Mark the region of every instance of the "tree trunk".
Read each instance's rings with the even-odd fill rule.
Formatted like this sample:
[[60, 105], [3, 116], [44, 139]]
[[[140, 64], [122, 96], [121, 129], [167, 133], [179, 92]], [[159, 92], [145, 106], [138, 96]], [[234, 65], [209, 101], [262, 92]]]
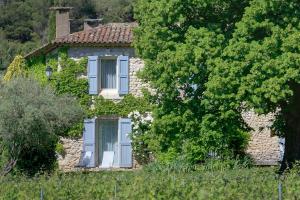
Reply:
[[291, 86], [294, 92], [294, 95], [289, 100], [286, 105], [282, 107], [282, 112], [285, 123], [285, 150], [283, 160], [280, 169], [281, 173], [282, 172], [287, 168], [291, 168], [293, 163], [298, 160], [300, 160], [300, 84], [293, 83]]

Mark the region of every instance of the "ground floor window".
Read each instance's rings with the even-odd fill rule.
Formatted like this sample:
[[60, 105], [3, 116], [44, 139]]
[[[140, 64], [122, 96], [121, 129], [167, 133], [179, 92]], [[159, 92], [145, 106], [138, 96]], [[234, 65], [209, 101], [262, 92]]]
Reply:
[[90, 119], [84, 119], [83, 146], [83, 153], [81, 157], [80, 166], [92, 168], [90, 167], [112, 168], [110, 167], [119, 168], [117, 167], [126, 168], [132, 168], [132, 149], [130, 137], [131, 129], [131, 120], [127, 118], [111, 117], [105, 117], [107, 116]]
[[[101, 120], [99, 124], [99, 142], [98, 140], [99, 146], [99, 154], [98, 152], [99, 158], [99, 164], [102, 165], [108, 165], [117, 166], [118, 162], [118, 121], [116, 120]], [[112, 160], [112, 163], [109, 162]], [[106, 160], [104, 159], [108, 159], [108, 161]]]

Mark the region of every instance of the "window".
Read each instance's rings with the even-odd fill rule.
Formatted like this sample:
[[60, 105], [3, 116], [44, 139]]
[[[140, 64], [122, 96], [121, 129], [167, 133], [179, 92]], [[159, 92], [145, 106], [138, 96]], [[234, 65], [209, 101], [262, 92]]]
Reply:
[[112, 98], [110, 99], [118, 98], [122, 95], [125, 95], [129, 93], [129, 56], [121, 56], [115, 57], [110, 57], [88, 56], [88, 67], [87, 71], [89, 86], [89, 94], [94, 95], [101, 95], [105, 98]]
[[132, 167], [132, 152], [131, 141], [129, 136], [131, 132], [131, 120], [128, 118], [106, 117], [102, 117], [84, 120], [83, 141], [83, 153], [81, 157], [80, 162], [78, 166], [91, 167], [97, 167], [106, 168], [115, 167], [128, 168]]
[[117, 73], [116, 75], [117, 69], [116, 70], [117, 63], [116, 59], [101, 59], [101, 89], [116, 89], [117, 87]]
[[116, 166], [118, 161], [118, 121], [116, 120], [103, 120], [100, 122], [99, 141], [99, 157], [100, 165], [102, 164], [104, 152], [113, 152], [113, 166]]

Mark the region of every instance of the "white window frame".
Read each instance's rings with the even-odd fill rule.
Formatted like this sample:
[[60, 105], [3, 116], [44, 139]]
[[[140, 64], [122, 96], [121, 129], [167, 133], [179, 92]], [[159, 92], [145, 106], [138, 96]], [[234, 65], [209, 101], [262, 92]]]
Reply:
[[[107, 99], [118, 99], [120, 98], [119, 94], [118, 90], [119, 92], [119, 71], [118, 60], [118, 56], [99, 56], [99, 64], [100, 70], [99, 68], [100, 73], [99, 74], [100, 78], [99, 85], [100, 90], [99, 95], [100, 95]], [[108, 60], [116, 60], [116, 88], [112, 89], [108, 89], [104, 88], [104, 90], [101, 85], [102, 79], [101, 81], [102, 75], [102, 65], [101, 67], [102, 62], [101, 61], [105, 59]]]

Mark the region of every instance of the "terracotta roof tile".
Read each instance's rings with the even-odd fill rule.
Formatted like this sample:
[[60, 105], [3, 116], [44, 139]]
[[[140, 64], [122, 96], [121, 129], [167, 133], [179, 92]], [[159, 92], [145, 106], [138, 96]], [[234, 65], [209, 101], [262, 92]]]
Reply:
[[137, 26], [137, 24], [135, 23], [108, 23], [110, 24], [101, 25], [95, 28], [70, 34], [70, 35], [65, 36], [60, 38], [57, 38], [54, 42], [54, 43], [61, 44], [86, 44], [84, 43], [91, 44], [131, 44], [132, 42], [133, 28]]
[[29, 58], [43, 53], [44, 54], [49, 52], [56, 48], [65, 44], [68, 45], [78, 45], [107, 46], [111, 46], [115, 47], [124, 46], [130, 46], [133, 41], [133, 29], [139, 25], [136, 23], [107, 23], [109, 24], [104, 24], [97, 27], [91, 29], [73, 33], [63, 37], [55, 39], [55, 40], [33, 51], [24, 57]]

